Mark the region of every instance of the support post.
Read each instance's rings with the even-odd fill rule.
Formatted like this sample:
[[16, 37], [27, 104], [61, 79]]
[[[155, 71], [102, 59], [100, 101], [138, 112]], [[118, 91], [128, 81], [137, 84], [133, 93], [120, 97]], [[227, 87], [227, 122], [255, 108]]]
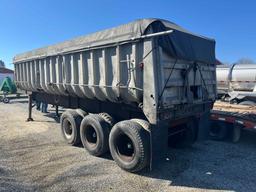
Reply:
[[197, 140], [199, 141], [203, 141], [208, 139], [209, 138], [210, 124], [210, 111], [206, 111], [199, 119], [198, 126], [198, 131]]
[[33, 108], [32, 103], [32, 94], [29, 94], [29, 98], [28, 96], [29, 99], [28, 104], [29, 112], [27, 120], [27, 122], [32, 121], [34, 121], [32, 117], [32, 106]]
[[56, 117], [57, 117], [61, 116], [59, 114], [58, 105], [55, 105], [55, 109]]

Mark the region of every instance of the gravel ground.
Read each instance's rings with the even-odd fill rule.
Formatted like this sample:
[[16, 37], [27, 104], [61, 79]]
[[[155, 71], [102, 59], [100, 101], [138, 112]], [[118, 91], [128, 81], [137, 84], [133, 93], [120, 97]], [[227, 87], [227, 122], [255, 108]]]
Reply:
[[256, 176], [256, 154], [255, 150], [256, 142], [256, 135], [251, 133], [243, 133], [242, 139], [239, 144], [234, 144], [227, 142], [221, 142], [207, 141], [195, 144], [191, 149], [168, 149], [168, 159], [158, 164], [157, 168], [151, 172], [145, 172], [138, 174], [134, 174], [123, 171], [114, 162], [108, 154], [103, 158], [99, 158], [91, 156], [81, 147], [73, 147], [66, 145], [61, 135], [58, 123], [52, 118], [52, 114], [44, 115], [38, 111], [34, 111], [33, 115], [35, 122], [25, 122], [27, 115], [27, 104], [25, 100], [12, 100], [10, 104], [4, 104], [0, 103], [0, 191], [256, 191], [256, 184], [255, 180]]

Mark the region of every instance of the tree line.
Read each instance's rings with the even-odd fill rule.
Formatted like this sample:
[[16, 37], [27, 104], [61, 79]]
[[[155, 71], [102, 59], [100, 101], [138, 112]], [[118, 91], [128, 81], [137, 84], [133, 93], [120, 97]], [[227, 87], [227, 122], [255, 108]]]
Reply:
[[244, 57], [245, 58], [241, 58], [237, 60], [237, 61], [233, 63], [229, 62], [221, 62], [226, 65], [239, 64], [256, 64], [256, 61], [250, 58]]
[[4, 61], [0, 60], [0, 67], [4, 68], [5, 66], [5, 65]]

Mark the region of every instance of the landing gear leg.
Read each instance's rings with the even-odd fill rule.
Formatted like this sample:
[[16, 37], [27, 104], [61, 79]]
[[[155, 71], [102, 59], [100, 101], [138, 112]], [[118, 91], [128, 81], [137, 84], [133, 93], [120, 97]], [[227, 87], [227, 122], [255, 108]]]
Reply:
[[28, 105], [29, 109], [29, 114], [28, 115], [27, 122], [32, 121], [34, 121], [32, 117], [32, 107], [33, 109], [32, 100], [32, 94], [29, 94], [29, 101]]
[[60, 117], [58, 107], [58, 105], [55, 105], [55, 111], [56, 117]]

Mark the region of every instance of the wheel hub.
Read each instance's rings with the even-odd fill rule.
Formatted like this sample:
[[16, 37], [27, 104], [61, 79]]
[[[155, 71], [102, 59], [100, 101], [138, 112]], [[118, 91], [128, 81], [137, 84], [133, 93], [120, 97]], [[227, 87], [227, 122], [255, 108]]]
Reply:
[[85, 133], [85, 137], [87, 141], [90, 145], [96, 145], [97, 143], [97, 138], [98, 140], [97, 135], [97, 133], [95, 129], [93, 128], [95, 127], [89, 126], [88, 125], [87, 130], [86, 128], [84, 135]]
[[66, 119], [65, 118], [64, 125], [64, 133], [66, 138], [69, 139], [72, 137], [73, 131], [71, 123]]
[[134, 145], [131, 139], [127, 135], [123, 134], [121, 135], [117, 138], [116, 145], [117, 152], [119, 156], [122, 160], [127, 161], [129, 162], [133, 160], [135, 155], [135, 150]]

